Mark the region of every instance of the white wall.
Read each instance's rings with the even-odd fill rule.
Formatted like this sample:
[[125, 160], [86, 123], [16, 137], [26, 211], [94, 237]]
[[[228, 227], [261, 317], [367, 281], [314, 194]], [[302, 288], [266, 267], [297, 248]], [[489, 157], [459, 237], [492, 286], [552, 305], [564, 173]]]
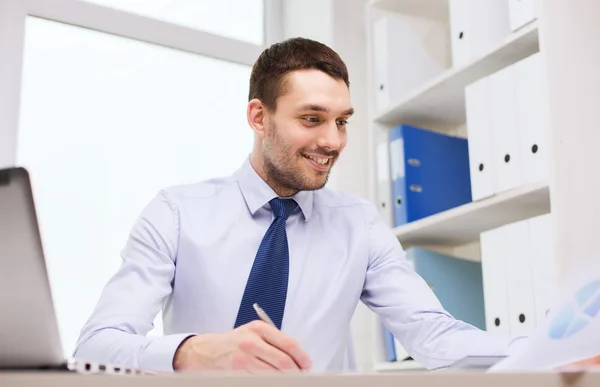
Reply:
[[600, 165], [600, 153], [598, 149], [600, 142], [600, 47], [596, 40], [600, 34], [600, 3], [596, 0], [542, 0], [541, 6], [540, 44], [542, 53], [546, 56], [552, 145], [551, 167], [554, 171], [551, 183], [551, 205], [555, 223], [555, 247], [561, 276], [576, 262], [589, 259], [598, 259], [598, 237], [600, 230], [600, 181], [597, 170]]
[[0, 104], [0, 168], [15, 166], [16, 141], [19, 112], [20, 83], [22, 62], [21, 57], [23, 42], [24, 19], [18, 17], [22, 12], [22, 6], [17, 2], [0, 1], [0, 38], [0, 59]]
[[330, 0], [290, 0], [283, 2], [283, 26], [284, 38], [298, 37], [302, 37], [316, 40], [328, 45], [333, 45], [333, 31], [331, 27], [333, 16], [333, 2]]
[[[317, 40], [330, 46], [338, 52], [348, 67], [350, 78], [352, 103], [356, 111], [348, 128], [348, 144], [333, 171], [328, 186], [369, 199], [368, 148], [368, 129], [367, 54], [365, 19], [365, 8], [366, 0], [290, 0], [284, 2], [284, 38], [300, 36]], [[373, 370], [374, 314], [361, 303], [355, 314], [352, 324], [357, 364], [360, 371]]]

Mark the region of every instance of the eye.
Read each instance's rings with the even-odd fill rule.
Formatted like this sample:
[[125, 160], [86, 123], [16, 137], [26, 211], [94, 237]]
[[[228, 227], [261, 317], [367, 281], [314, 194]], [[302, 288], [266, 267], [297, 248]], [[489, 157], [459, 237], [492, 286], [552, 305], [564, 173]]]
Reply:
[[320, 121], [318, 117], [306, 117], [304, 118], [307, 122], [312, 123], [318, 123]]
[[340, 120], [336, 121], [337, 125], [342, 126], [344, 126], [348, 124], [348, 121], [346, 120]]

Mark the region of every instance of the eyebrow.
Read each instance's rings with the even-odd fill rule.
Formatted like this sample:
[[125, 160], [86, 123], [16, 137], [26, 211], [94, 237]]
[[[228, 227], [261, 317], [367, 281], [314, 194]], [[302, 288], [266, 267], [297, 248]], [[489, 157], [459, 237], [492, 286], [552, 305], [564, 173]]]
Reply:
[[[303, 106], [302, 106], [300, 110], [307, 111], [305, 110], [313, 111], [322, 112], [326, 113], [330, 111], [326, 108], [322, 106], [313, 104], [308, 104]], [[349, 115], [349, 116], [354, 114], [354, 110], [353, 108], [349, 108], [341, 113], [341, 115]]]

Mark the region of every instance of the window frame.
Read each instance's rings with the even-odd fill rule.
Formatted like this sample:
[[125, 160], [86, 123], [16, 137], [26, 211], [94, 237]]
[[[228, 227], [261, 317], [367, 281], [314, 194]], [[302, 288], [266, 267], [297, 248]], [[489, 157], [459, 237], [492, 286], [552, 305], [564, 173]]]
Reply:
[[264, 45], [258, 45], [242, 41], [120, 10], [79, 0], [0, 0], [0, 79], [0, 168], [15, 166], [19, 124], [21, 85], [25, 35], [25, 24], [28, 16], [32, 16], [167, 47], [204, 56], [252, 66], [261, 51], [267, 46], [283, 38], [283, 0], [264, 0]]

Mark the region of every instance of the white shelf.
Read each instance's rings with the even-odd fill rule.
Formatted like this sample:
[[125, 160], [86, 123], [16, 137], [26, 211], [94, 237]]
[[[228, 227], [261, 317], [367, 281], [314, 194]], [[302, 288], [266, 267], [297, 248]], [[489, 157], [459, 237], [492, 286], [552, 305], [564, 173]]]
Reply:
[[422, 18], [432, 19], [447, 22], [449, 19], [449, 0], [370, 0], [370, 6], [387, 11], [395, 12]]
[[404, 248], [415, 245], [437, 245], [454, 246], [468, 243], [478, 240], [480, 232], [514, 222], [550, 212], [550, 201], [549, 188], [547, 182], [520, 187], [476, 202], [472, 202], [407, 224], [394, 229], [395, 234]]
[[535, 22], [511, 34], [506, 41], [477, 60], [469, 64], [448, 70], [408, 95], [375, 118], [377, 122], [389, 125], [405, 124], [434, 129], [441, 128], [455, 127], [466, 122], [464, 88], [471, 83], [485, 76], [490, 75], [499, 70], [539, 51], [538, 30], [538, 24]]
[[396, 362], [386, 362], [380, 363], [375, 366], [375, 371], [380, 372], [408, 371], [426, 371], [425, 367], [413, 360], [406, 360], [408, 361]]

